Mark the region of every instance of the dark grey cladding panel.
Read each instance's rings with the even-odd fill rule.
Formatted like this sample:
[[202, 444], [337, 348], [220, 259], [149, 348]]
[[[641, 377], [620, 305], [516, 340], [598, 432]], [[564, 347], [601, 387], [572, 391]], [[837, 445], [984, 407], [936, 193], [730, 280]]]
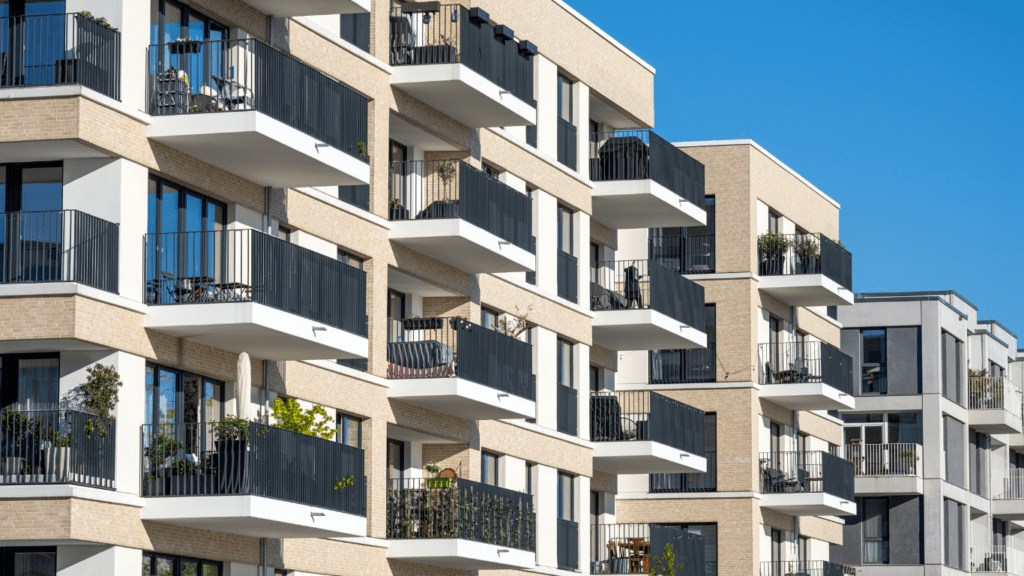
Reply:
[[861, 366], [862, 362], [861, 355], [861, 331], [858, 329], [843, 329], [841, 332], [841, 351], [852, 358], [852, 363], [854, 375], [854, 396], [859, 395], [862, 388], [861, 383]]
[[860, 518], [863, 502], [863, 498], [857, 498], [858, 514], [842, 517], [844, 521], [842, 545], [830, 544], [830, 562], [851, 566], [861, 565], [862, 541]]
[[920, 327], [903, 327], [887, 329], [887, 373], [888, 395], [912, 395], [921, 393]]
[[967, 488], [965, 480], [965, 448], [964, 427], [963, 423], [949, 416], [944, 416], [944, 443], [946, 454], [945, 468], [947, 481], [962, 488]]
[[923, 564], [923, 496], [890, 496], [889, 503], [890, 564], [899, 565], [918, 565]]

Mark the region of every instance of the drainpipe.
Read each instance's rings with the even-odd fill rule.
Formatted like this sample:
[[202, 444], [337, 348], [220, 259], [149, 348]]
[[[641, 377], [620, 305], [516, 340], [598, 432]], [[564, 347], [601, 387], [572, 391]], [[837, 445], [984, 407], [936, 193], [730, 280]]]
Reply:
[[267, 571], [267, 549], [266, 545], [267, 539], [265, 538], [260, 538], [260, 563], [259, 576], [268, 576]]

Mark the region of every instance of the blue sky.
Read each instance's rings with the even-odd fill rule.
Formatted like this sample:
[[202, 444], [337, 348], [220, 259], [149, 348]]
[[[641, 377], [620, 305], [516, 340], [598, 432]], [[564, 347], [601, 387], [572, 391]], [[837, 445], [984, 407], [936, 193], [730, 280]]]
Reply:
[[996, 318], [1017, 334], [1024, 349], [1024, 2], [870, 1], [846, 2], [787, 0], [778, 2], [662, 0], [626, 3], [609, 0], [568, 0], [577, 10], [656, 68], [656, 132], [671, 141], [752, 138], [841, 204], [840, 237], [854, 255], [855, 292], [956, 289], [979, 307], [981, 319]]

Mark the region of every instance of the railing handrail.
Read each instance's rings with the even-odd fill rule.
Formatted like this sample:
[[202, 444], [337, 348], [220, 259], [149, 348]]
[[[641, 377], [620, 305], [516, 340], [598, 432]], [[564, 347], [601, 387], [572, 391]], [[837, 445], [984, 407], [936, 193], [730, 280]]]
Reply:
[[778, 493], [821, 492], [839, 497], [852, 502], [855, 498], [854, 489], [855, 466], [852, 462], [826, 451], [793, 451], [760, 452], [760, 492], [773, 494]]
[[922, 445], [917, 443], [884, 443], [880, 444], [848, 444], [831, 447], [829, 453], [854, 463], [856, 476], [913, 476], [920, 475], [922, 471], [919, 462], [922, 456]]
[[[620, 130], [612, 132], [590, 132], [591, 181], [653, 180], [703, 211], [705, 197], [704, 164], [666, 141], [650, 129]], [[615, 149], [605, 151], [605, 146], [615, 139]]]
[[706, 330], [706, 317], [703, 287], [661, 264], [658, 260], [646, 259], [621, 259], [591, 262], [593, 285], [597, 288], [591, 296], [591, 310], [652, 309], [702, 332]]
[[837, 283], [840, 287], [849, 290], [853, 290], [852, 261], [852, 254], [842, 245], [821, 233], [798, 233], [786, 234], [771, 232], [761, 235], [770, 234], [778, 239], [770, 243], [770, 251], [758, 250], [759, 267], [757, 272], [762, 276], [783, 276], [813, 274], [821, 274]]
[[853, 395], [854, 381], [853, 359], [840, 349], [824, 341], [807, 341], [803, 342], [789, 342], [759, 343], [758, 348], [758, 367], [759, 383], [765, 385], [805, 383], [822, 383], [833, 387], [848, 395]]
[[598, 442], [638, 441], [653, 441], [691, 453], [698, 457], [705, 457], [705, 420], [703, 411], [657, 392], [642, 390], [620, 391], [600, 390], [590, 392], [591, 418], [591, 441]]
[[117, 423], [114, 417], [102, 417], [83, 409], [62, 407], [50, 404], [38, 406], [8, 406], [0, 411], [0, 485], [55, 484], [72, 484], [110, 490], [116, 489], [115, 479]]

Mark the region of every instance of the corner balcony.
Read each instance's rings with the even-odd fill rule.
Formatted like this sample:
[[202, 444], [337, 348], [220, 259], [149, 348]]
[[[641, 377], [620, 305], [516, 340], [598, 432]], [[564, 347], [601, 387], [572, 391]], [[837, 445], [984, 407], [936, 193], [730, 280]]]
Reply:
[[852, 290], [852, 256], [844, 247], [821, 234], [778, 234], [768, 233], [759, 237], [759, 244], [765, 245], [759, 249], [759, 290], [772, 296], [788, 305], [801, 307], [818, 306], [839, 306], [852, 305], [854, 301]]
[[[1012, 521], [1024, 521], [1024, 470], [1010, 468], [1008, 472], [1008, 477], [1003, 479], [1002, 490], [994, 490], [996, 493], [992, 499], [992, 515], [1003, 520]], [[993, 482], [994, 489], [998, 483]]]
[[149, 72], [147, 76], [148, 111], [153, 116], [148, 138], [262, 186], [289, 188], [294, 187], [358, 185], [369, 184], [369, 163], [366, 155], [368, 100], [350, 88], [290, 56], [255, 39], [212, 41], [184, 41], [150, 46], [148, 52]]
[[255, 357], [271, 360], [336, 359], [362, 359], [368, 356], [365, 272], [323, 255], [254, 230], [220, 230], [205, 232], [147, 234], [145, 238], [146, 301], [150, 307], [145, 319], [145, 328], [236, 353], [246, 352]]
[[397, 480], [389, 488], [387, 496], [387, 537], [389, 541], [387, 556], [388, 560], [397, 560], [459, 570], [522, 570], [536, 567], [536, 523], [532, 495], [461, 479], [443, 485], [433, 484], [421, 479]]
[[[687, 567], [685, 574], [702, 574], [706, 576], [716, 576], [716, 567], [705, 562], [704, 537], [685, 531], [656, 524], [634, 523], [630, 524], [592, 524], [591, 529], [591, 574], [653, 574], [658, 567], [651, 559], [664, 553], [665, 545], [671, 544], [677, 563]], [[685, 573], [681, 569], [678, 574]]]
[[859, 496], [912, 495], [923, 495], [922, 456], [922, 448], [920, 444], [900, 443], [889, 444], [850, 444], [831, 448], [831, 453], [853, 463], [855, 470], [855, 492]]
[[29, 284], [72, 282], [117, 294], [118, 290], [119, 266], [119, 226], [96, 217], [76, 210], [0, 213], [0, 285], [22, 285], [27, 289]]
[[649, 130], [630, 130], [611, 133], [592, 133], [590, 149], [590, 178], [594, 182], [593, 199], [593, 218], [614, 229], [621, 229], [705, 226], [707, 217], [704, 207], [705, 185], [704, 165]]
[[998, 545], [982, 545], [976, 546], [972, 545], [970, 549], [970, 557], [971, 561], [970, 572], [975, 573], [983, 573], [1016, 575], [1024, 573], [1024, 551], [1014, 546]]
[[594, 313], [593, 336], [595, 344], [615, 351], [706, 348], [704, 288], [654, 261], [647, 260], [599, 261], [593, 264], [591, 288], [591, 309]]
[[1008, 378], [973, 377], [969, 379], [968, 409], [969, 425], [977, 431], [989, 434], [1018, 434], [1022, 432], [1022, 402], [1021, 391]]
[[662, 234], [650, 235], [648, 242], [649, 257], [653, 260], [675, 272], [685, 275], [710, 274], [715, 272], [716, 248], [714, 234], [678, 236], [671, 236]]
[[471, 274], [534, 271], [537, 266], [532, 231], [532, 203], [529, 197], [467, 163], [457, 160], [391, 162], [389, 185], [390, 194], [389, 217], [391, 223], [390, 240]]
[[858, 572], [855, 568], [827, 561], [765, 561], [761, 563], [760, 576], [853, 576]]
[[532, 373], [532, 348], [529, 344], [459, 318], [411, 318], [389, 323], [388, 358], [389, 398], [468, 420], [536, 418], [535, 385]]
[[769, 452], [760, 454], [760, 479], [761, 507], [770, 509], [793, 516], [839, 516], [856, 514], [855, 488], [854, 484], [855, 468], [852, 462], [826, 452]]
[[790, 410], [833, 410], [852, 409], [856, 406], [853, 394], [853, 360], [837, 348], [824, 342], [814, 342], [796, 343], [759, 344], [759, 368], [760, 397]]
[[0, 496], [4, 495], [4, 487], [32, 485], [73, 485], [108, 490], [115, 490], [116, 436], [116, 421], [75, 410], [29, 410], [5, 408], [0, 414]]
[[264, 14], [279, 17], [290, 17], [369, 13], [371, 9], [371, 0], [289, 0], [285, 2], [278, 0], [244, 0], [244, 2]]
[[513, 31], [509, 27], [490, 22], [489, 14], [478, 8], [469, 9], [459, 5], [442, 5], [438, 2], [420, 2], [396, 6], [390, 14], [390, 64], [394, 67], [390, 84], [470, 128], [505, 126], [533, 126], [538, 121], [534, 91], [534, 57], [537, 53], [537, 47], [526, 41], [516, 42]]
[[593, 461], [594, 469], [613, 474], [690, 473], [706, 473], [704, 412], [657, 393], [645, 391], [627, 391], [619, 392], [602, 391], [590, 393], [591, 440], [594, 444]]
[[141, 494], [146, 500], [141, 519], [187, 527], [260, 538], [366, 537], [366, 487], [363, 451], [340, 443], [253, 422], [225, 421], [213, 423], [143, 425], [142, 430]]

